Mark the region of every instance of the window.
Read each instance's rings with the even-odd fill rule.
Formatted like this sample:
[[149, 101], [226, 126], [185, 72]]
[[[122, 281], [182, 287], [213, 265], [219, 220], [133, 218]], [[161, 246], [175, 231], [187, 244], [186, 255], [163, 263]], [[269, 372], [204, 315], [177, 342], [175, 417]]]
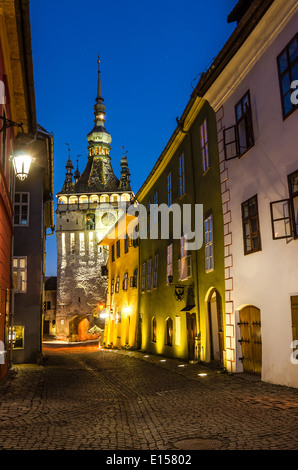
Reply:
[[186, 249], [186, 239], [184, 235], [180, 240], [180, 258], [178, 261], [178, 276], [179, 280], [183, 280], [187, 279], [192, 276], [191, 265], [191, 255], [189, 255], [187, 250]]
[[13, 269], [14, 289], [15, 293], [26, 293], [27, 291], [27, 257], [14, 257], [13, 260]]
[[153, 287], [155, 288], [157, 287], [158, 271], [158, 255], [157, 253], [154, 257], [154, 263], [153, 280]]
[[150, 291], [152, 287], [152, 258], [148, 259], [147, 268], [147, 290]]
[[121, 257], [120, 256], [120, 240], [117, 240], [116, 245], [117, 258]]
[[111, 252], [112, 262], [115, 261], [115, 245], [113, 244], [111, 248]]
[[175, 319], [175, 344], [176, 346], [180, 346], [181, 344], [181, 318], [180, 316], [176, 316]]
[[30, 193], [26, 192], [17, 192], [15, 193], [14, 202], [14, 225], [17, 226], [28, 226], [29, 224], [29, 199]]
[[185, 193], [185, 171], [184, 158], [184, 154], [182, 154], [179, 158], [179, 194], [181, 198]]
[[236, 122], [238, 139], [239, 151], [240, 156], [250, 148], [254, 145], [253, 129], [252, 124], [252, 118], [249, 92], [247, 92], [235, 106]]
[[142, 265], [142, 271], [141, 288], [142, 292], [146, 291], [145, 290], [146, 282], [146, 263], [145, 261]]
[[86, 216], [86, 230], [94, 230], [95, 228], [95, 214], [93, 213], [88, 213]]
[[125, 253], [128, 253], [129, 247], [129, 239], [127, 234], [125, 235], [124, 244], [124, 249]]
[[278, 70], [279, 77], [282, 106], [283, 118], [286, 118], [293, 110], [297, 108], [297, 104], [293, 104], [291, 100], [291, 95], [293, 91], [291, 88], [291, 84], [293, 81], [298, 79], [298, 35], [297, 33], [291, 41], [279, 55], [277, 58]]
[[250, 97], [249, 90], [235, 106], [236, 125], [224, 129], [224, 139], [225, 159], [228, 160], [242, 156], [244, 153], [254, 145], [254, 140]]
[[171, 318], [168, 318], [166, 321], [166, 330], [165, 341], [165, 345], [170, 346], [172, 346], [173, 334], [173, 322]]
[[273, 239], [292, 238], [298, 238], [298, 170], [288, 175], [289, 198], [276, 201], [270, 203], [272, 228]]
[[119, 284], [120, 280], [118, 275], [116, 279], [115, 289], [115, 293], [119, 293]]
[[75, 252], [75, 235], [76, 234], [72, 233], [70, 235], [70, 250], [73, 255]]
[[152, 342], [156, 343], [157, 334], [156, 333], [156, 328], [157, 324], [156, 317], [153, 317], [152, 319], [152, 323], [151, 327], [152, 325], [151, 338]]
[[298, 296], [291, 296], [291, 307], [292, 327], [292, 337], [293, 341], [294, 341], [298, 340]]
[[137, 279], [138, 269], [136, 268], [133, 273], [133, 276], [130, 277], [130, 287], [136, 288], [137, 286]]
[[200, 127], [201, 144], [202, 164], [203, 168], [203, 172], [205, 172], [209, 167], [209, 159], [208, 144], [207, 125], [207, 120], [205, 119], [203, 123]]
[[80, 252], [83, 253], [85, 252], [85, 238], [84, 233], [79, 233], [79, 240]]
[[114, 279], [112, 279], [111, 282], [111, 294], [114, 294]]
[[89, 232], [89, 250], [91, 253], [94, 249], [94, 232], [92, 231], [93, 232]]
[[124, 273], [123, 286], [123, 290], [127, 290], [128, 288], [128, 273], [126, 273], [128, 272]]
[[104, 276], [108, 276], [108, 269], [106, 265], [102, 265], [101, 268], [101, 275]]
[[169, 282], [168, 277], [173, 274], [172, 267], [172, 260], [173, 246], [172, 244], [167, 247], [167, 284], [169, 284]]
[[9, 332], [13, 335], [12, 336], [13, 349], [23, 349], [24, 347], [24, 326], [13, 326], [11, 331]]
[[46, 304], [46, 310], [50, 310], [51, 308], [51, 301], [47, 301]]
[[262, 250], [261, 249], [261, 241], [259, 225], [258, 210], [257, 196], [254, 196], [246, 201], [241, 205], [242, 209], [242, 222], [243, 228], [244, 250], [244, 255], [248, 254]]
[[213, 262], [213, 232], [212, 215], [205, 219], [205, 224], [204, 222], [205, 228], [205, 264], [206, 272], [212, 271], [214, 267]]
[[167, 177], [167, 201], [169, 208], [172, 204], [172, 181], [171, 172], [170, 172]]

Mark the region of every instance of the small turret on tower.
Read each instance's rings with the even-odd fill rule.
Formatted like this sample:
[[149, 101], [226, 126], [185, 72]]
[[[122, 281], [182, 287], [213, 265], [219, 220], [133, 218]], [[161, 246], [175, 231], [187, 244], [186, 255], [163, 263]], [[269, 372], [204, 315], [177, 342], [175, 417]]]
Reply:
[[70, 157], [70, 148], [68, 148], [69, 155], [66, 164], [65, 168], [66, 168], [66, 175], [62, 191], [67, 192], [71, 192], [73, 188], [73, 176], [72, 172], [74, 167]]
[[124, 145], [123, 148], [123, 154], [120, 162], [121, 170], [121, 175], [120, 179], [119, 188], [120, 190], [124, 190], [131, 191], [130, 178], [130, 173], [127, 160], [127, 156], [124, 151]]

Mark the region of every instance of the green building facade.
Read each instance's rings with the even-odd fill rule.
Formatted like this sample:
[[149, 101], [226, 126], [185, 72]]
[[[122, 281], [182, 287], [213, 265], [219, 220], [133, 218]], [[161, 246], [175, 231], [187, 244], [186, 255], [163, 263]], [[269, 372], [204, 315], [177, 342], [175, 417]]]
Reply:
[[[177, 127], [157, 162], [136, 196], [138, 202], [148, 209], [147, 240], [141, 233], [139, 261], [139, 310], [142, 329], [141, 349], [149, 353], [174, 357], [184, 360], [209, 362], [213, 360], [224, 366], [225, 362], [224, 345], [224, 272], [223, 218], [222, 213], [220, 175], [215, 114], [207, 102], [193, 94], [180, 120], [177, 119]], [[150, 226], [157, 221], [156, 215], [152, 214], [153, 204], [164, 205], [164, 209], [171, 206], [170, 214], [169, 237], [160, 231], [157, 239], [150, 237]], [[191, 211], [191, 231], [196, 231], [197, 249], [192, 246], [187, 246], [185, 237], [191, 237], [183, 228], [183, 217], [186, 217], [187, 209]], [[167, 210], [164, 214], [159, 216], [159, 228], [165, 219]], [[181, 210], [180, 220], [177, 208]]]

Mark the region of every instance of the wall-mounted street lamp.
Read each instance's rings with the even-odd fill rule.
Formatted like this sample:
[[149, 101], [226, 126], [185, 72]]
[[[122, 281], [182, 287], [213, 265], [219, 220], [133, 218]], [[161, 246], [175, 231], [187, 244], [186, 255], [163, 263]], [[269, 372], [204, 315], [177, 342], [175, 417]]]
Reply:
[[[193, 288], [193, 284], [185, 284], [181, 285], [178, 284], [174, 285], [175, 290], [174, 295], [177, 301], [182, 301], [184, 297], [184, 292], [186, 287], [191, 288]], [[173, 282], [173, 275], [168, 275], [168, 283], [170, 287], [172, 286]]]
[[[26, 179], [29, 173], [30, 168], [31, 164], [35, 159], [26, 151], [26, 147], [29, 143], [23, 144], [24, 148], [17, 149], [10, 157], [11, 162], [12, 161], [16, 177], [22, 181]], [[8, 119], [4, 116], [0, 116], [3, 122], [2, 126], [0, 130], [0, 133], [4, 132], [4, 140], [6, 137], [6, 130], [11, 127], [17, 127], [21, 128], [22, 132], [21, 136], [25, 135], [24, 134], [23, 125], [22, 123], [17, 123], [13, 121]]]
[[22, 181], [26, 179], [28, 176], [31, 164], [35, 159], [30, 156], [32, 155], [30, 155], [23, 150], [18, 150], [12, 154], [10, 158], [13, 164], [14, 169], [16, 177]]

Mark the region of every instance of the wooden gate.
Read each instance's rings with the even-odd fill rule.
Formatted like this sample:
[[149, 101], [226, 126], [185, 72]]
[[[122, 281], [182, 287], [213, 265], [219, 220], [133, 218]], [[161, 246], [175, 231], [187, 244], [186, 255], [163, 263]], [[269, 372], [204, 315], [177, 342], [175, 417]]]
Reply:
[[261, 374], [262, 366], [262, 352], [261, 329], [261, 319], [260, 310], [252, 306], [243, 308], [240, 312], [240, 322], [239, 322], [241, 337], [239, 341], [242, 347], [242, 355], [241, 359], [243, 363], [243, 368], [245, 372], [250, 372], [258, 374]]

